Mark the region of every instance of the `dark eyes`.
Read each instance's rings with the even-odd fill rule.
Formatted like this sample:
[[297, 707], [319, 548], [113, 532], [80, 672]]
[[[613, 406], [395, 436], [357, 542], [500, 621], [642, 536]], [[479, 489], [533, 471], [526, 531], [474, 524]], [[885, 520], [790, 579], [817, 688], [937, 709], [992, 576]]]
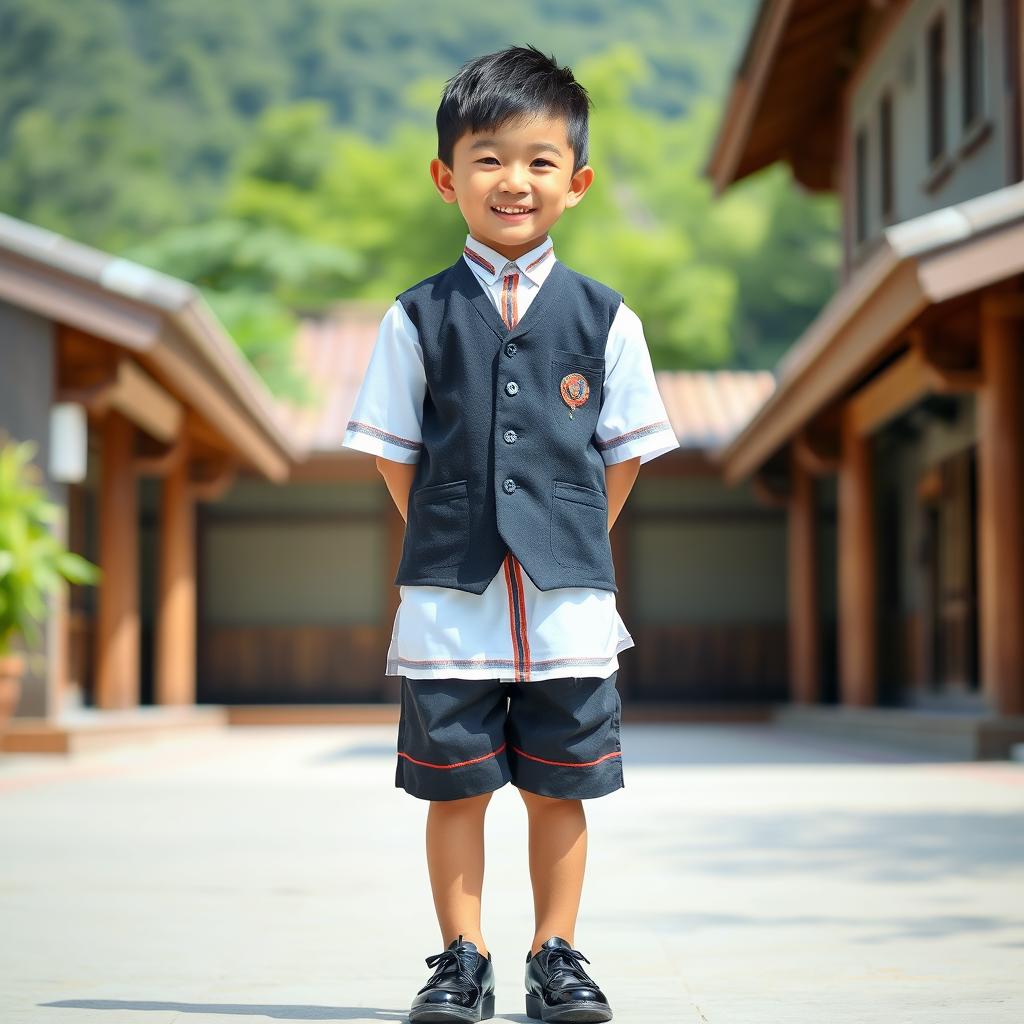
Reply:
[[[555, 166], [552, 162], [543, 158], [536, 158], [531, 162], [534, 164], [539, 164], [549, 166]], [[481, 163], [492, 163], [497, 164], [500, 162], [494, 157], [485, 157], [475, 161]]]

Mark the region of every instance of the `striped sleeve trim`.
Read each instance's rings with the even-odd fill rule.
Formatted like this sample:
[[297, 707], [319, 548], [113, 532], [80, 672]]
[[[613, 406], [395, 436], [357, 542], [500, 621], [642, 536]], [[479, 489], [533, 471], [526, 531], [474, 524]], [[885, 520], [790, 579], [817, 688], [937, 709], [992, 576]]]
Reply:
[[672, 430], [671, 425], [668, 420], [660, 420], [637, 428], [604, 441], [596, 439], [596, 447], [601, 451], [605, 451], [627, 443], [637, 438], [660, 432], [664, 430]]
[[377, 427], [355, 420], [350, 420], [347, 425], [347, 429], [366, 434], [410, 450], [419, 450], [423, 447], [422, 442], [412, 440], [383, 430]]

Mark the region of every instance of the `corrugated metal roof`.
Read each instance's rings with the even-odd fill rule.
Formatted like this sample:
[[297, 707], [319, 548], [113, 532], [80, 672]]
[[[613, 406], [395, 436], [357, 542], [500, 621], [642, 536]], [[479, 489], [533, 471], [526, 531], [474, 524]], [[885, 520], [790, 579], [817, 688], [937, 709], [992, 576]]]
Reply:
[[[316, 407], [305, 411], [280, 400], [277, 413], [283, 426], [298, 444], [317, 454], [342, 450], [341, 441], [376, 339], [378, 324], [388, 304], [368, 303], [342, 303], [325, 319], [303, 321], [295, 341], [295, 358], [299, 368], [306, 372], [318, 394]], [[775, 378], [771, 372], [726, 370], [704, 371], [656, 370], [656, 381], [681, 447], [690, 450], [711, 450], [728, 442], [748, 421], [775, 389]]]

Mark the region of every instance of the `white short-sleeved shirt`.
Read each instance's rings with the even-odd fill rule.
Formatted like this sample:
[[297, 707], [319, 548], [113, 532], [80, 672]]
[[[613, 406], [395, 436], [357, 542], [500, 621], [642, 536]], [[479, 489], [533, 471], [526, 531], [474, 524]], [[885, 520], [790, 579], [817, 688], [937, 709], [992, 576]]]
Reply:
[[[618, 613], [613, 592], [583, 586], [540, 591], [510, 551], [502, 566], [481, 595], [444, 587], [403, 585], [386, 661], [386, 674], [418, 678], [504, 679], [512, 682], [571, 676], [606, 677], [618, 668], [617, 654], [635, 644]], [[418, 332], [398, 300], [387, 310], [342, 442], [345, 446], [398, 462], [416, 463], [422, 448], [421, 424], [426, 382]], [[641, 322], [623, 301], [612, 322], [605, 347], [606, 369], [595, 442], [607, 466], [639, 456], [642, 464], [679, 446], [658, 390]], [[468, 235], [463, 256], [500, 314], [502, 306], [520, 319], [546, 279], [556, 259], [550, 238], [514, 262]], [[515, 295], [509, 296], [505, 278], [513, 269], [519, 273]]]

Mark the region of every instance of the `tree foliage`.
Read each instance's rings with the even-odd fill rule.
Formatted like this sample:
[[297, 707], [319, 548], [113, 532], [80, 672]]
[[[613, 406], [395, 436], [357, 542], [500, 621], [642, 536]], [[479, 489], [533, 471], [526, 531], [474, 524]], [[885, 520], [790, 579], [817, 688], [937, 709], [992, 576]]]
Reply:
[[423, 7], [404, 0], [177, 1], [135, 0], [0, 0], [0, 209], [195, 282], [273, 389], [295, 397], [304, 390], [290, 369], [290, 342], [297, 316], [320, 311], [349, 296], [389, 300], [401, 289], [452, 262], [466, 231], [457, 209], [440, 202], [426, 168], [437, 148], [432, 117], [443, 82], [465, 59], [510, 43], [532, 41], [571, 65], [594, 99], [590, 141], [596, 182], [579, 208], [568, 211], [553, 231], [560, 259], [620, 290], [641, 316], [657, 365], [669, 367], [766, 366], [791, 343], [828, 293], [836, 260], [834, 203], [802, 195], [776, 167], [714, 200], [702, 174], [731, 57], [741, 40], [753, 0], [647, 1], [626, 5], [603, 0], [526, 0], [516, 9], [517, 38], [509, 38], [507, 10], [461, 0], [446, 0], [443, 17], [423, 19]]

